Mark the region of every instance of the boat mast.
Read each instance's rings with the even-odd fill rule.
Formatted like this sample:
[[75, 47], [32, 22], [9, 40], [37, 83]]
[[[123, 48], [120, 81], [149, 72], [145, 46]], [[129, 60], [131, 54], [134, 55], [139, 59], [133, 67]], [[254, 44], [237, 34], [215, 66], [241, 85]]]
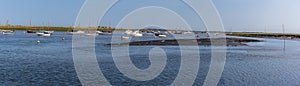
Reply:
[[48, 20], [48, 25], [47, 26], [49, 32], [50, 27], [49, 29], [50, 25], [49, 27], [50, 23]]
[[6, 21], [6, 26], [9, 26], [9, 20]]
[[267, 25], [265, 25], [264, 32], [265, 33], [267, 33]]
[[7, 20], [6, 23], [7, 29], [9, 29], [9, 20]]
[[286, 41], [285, 30], [285, 26], [286, 25], [282, 24], [282, 28], [284, 40], [284, 46], [283, 50], [285, 51], [286, 47]]
[[32, 25], [32, 23], [31, 18], [29, 22], [30, 28]]

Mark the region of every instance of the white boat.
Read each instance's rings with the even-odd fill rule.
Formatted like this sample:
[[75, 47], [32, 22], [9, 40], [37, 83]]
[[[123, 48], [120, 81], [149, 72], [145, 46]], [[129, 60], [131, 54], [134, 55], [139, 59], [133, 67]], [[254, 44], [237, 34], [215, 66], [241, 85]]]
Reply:
[[132, 36], [137, 37], [142, 37], [144, 35], [138, 31], [136, 31], [132, 33]]
[[93, 31], [88, 31], [83, 35], [88, 36], [96, 36], [101, 35], [99, 33], [103, 32], [101, 31], [95, 31], [97, 32]]
[[155, 32], [154, 35], [155, 36], [161, 38], [166, 38], [167, 36], [159, 32]]
[[78, 31], [76, 32], [70, 32], [67, 34], [74, 35], [78, 35], [86, 33], [83, 31]]
[[100, 35], [111, 35], [112, 33], [100, 31], [95, 32]]
[[164, 35], [158, 35], [159, 38], [166, 38], [168, 36]]
[[217, 36], [220, 34], [218, 33], [213, 34], [216, 36]]
[[10, 35], [14, 33], [14, 31], [8, 30], [2, 30], [2, 34], [5, 35]]
[[98, 36], [100, 34], [94, 33], [89, 33], [85, 34], [85, 36]]
[[41, 36], [49, 37], [52, 35], [50, 34], [44, 34]]
[[38, 32], [37, 35], [39, 36], [43, 36], [47, 37], [51, 36], [51, 33], [45, 32]]
[[138, 34], [135, 34], [132, 36], [137, 37], [142, 37], [144, 35], [140, 33], [136, 33]]
[[129, 30], [128, 30], [124, 32], [124, 34], [131, 35], [132, 35], [133, 31]]
[[131, 37], [125, 36], [121, 36], [121, 39], [129, 39]]

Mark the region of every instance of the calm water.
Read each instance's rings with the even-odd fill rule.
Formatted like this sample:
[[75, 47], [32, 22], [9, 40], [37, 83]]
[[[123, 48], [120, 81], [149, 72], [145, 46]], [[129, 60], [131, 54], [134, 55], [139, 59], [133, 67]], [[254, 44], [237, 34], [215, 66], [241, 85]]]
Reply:
[[[0, 35], [0, 82], [1, 86], [14, 85], [81, 85], [75, 71], [72, 55], [72, 35], [67, 35], [63, 32], [55, 32], [52, 37], [39, 37], [34, 34], [28, 34], [23, 31], [18, 31], [13, 35]], [[276, 86], [280, 86], [284, 85], [289, 86], [293, 86], [300, 85], [300, 41], [286, 41], [286, 51], [283, 50], [283, 40], [267, 39], [261, 39], [267, 42], [255, 43], [248, 43], [250, 46], [234, 47], [228, 47], [225, 68], [220, 81], [218, 85], [223, 86]], [[175, 79], [179, 69], [180, 61], [180, 51], [179, 47], [173, 46], [165, 46], [161, 47], [166, 53], [168, 58], [166, 67], [160, 75], [153, 80], [143, 82], [139, 81], [136, 81], [124, 76], [117, 68], [112, 59], [111, 48], [103, 45], [110, 42], [111, 36], [100, 36], [96, 38], [96, 48], [97, 58], [102, 71], [110, 83], [114, 85], [126, 85], [130, 86], [135, 85], [169, 85]], [[135, 66], [141, 69], [149, 68], [150, 62], [148, 56], [149, 51], [153, 48], [159, 46], [134, 46], [130, 48], [130, 53], [131, 59]], [[200, 52], [201, 60], [199, 72], [196, 80], [194, 84], [196, 86], [202, 86], [208, 71], [210, 62], [210, 47], [200, 46]], [[156, 39], [149, 35], [145, 37], [132, 39], [134, 40]], [[37, 45], [36, 40], [41, 40], [41, 44]], [[63, 36], [66, 40], [64, 41], [60, 40]]]

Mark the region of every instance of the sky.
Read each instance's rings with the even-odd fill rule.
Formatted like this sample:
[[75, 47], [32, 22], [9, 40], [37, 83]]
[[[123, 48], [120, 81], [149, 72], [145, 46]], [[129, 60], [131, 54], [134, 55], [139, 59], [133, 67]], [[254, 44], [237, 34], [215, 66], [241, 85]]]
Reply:
[[81, 6], [84, 2], [84, 0], [0, 0], [0, 20], [2, 25], [6, 24], [6, 21], [9, 20], [9, 24], [14, 25], [29, 25], [30, 20], [32, 21], [32, 25], [40, 25], [61, 26], [72, 26], [81, 7]]
[[[281, 26], [284, 24], [286, 28], [286, 32], [295, 33], [300, 33], [300, 0], [212, 0], [214, 4], [219, 12], [223, 22], [224, 26], [227, 31], [238, 31], [275, 32], [282, 32]], [[8, 19], [9, 24], [14, 25], [28, 25], [31, 20], [32, 25], [57, 26], [73, 26], [75, 23], [78, 14], [85, 0], [0, 0], [0, 25], [5, 25]], [[180, 4], [180, 0], [120, 0], [120, 2], [112, 7], [113, 10], [108, 12], [104, 20], [100, 25], [108, 25], [112, 26], [122, 19], [122, 15], [123, 16], [140, 7], [145, 6], [149, 6], [153, 5], [157, 6], [161, 5], [172, 10], [177, 13], [189, 22], [202, 22], [195, 15], [188, 6], [183, 5], [185, 4]], [[200, 24], [190, 23], [192, 27], [197, 27], [199, 28], [204, 27]], [[174, 24], [174, 26], [179, 25], [175, 22], [170, 21], [169, 23]], [[131, 27], [130, 25], [125, 27]], [[149, 16], [151, 12], [147, 15]]]

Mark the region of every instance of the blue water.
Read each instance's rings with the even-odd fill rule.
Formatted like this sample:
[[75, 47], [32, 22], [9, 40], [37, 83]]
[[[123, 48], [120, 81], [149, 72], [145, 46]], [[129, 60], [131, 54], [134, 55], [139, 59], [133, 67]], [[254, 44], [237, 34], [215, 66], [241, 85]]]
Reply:
[[[34, 34], [28, 34], [23, 31], [18, 31], [13, 35], [0, 35], [0, 85], [6, 86], [9, 85], [18, 85], [33, 86], [40, 85], [44, 86], [53, 85], [81, 85], [79, 80], [75, 71], [72, 55], [72, 35], [67, 35], [63, 32], [56, 32], [50, 37], [39, 37]], [[250, 46], [227, 47], [227, 59], [222, 76], [218, 85], [223, 86], [280, 86], [284, 85], [289, 86], [293, 86], [300, 85], [300, 60], [299, 56], [300, 48], [300, 41], [295, 41], [287, 40], [285, 51], [283, 48], [283, 40], [269, 39], [259, 39], [261, 40], [265, 40], [265, 42], [255, 43], [246, 43]], [[113, 85], [121, 86], [144, 85], [170, 85], [177, 76], [180, 64], [180, 48], [176, 46], [134, 46], [130, 47], [130, 53], [131, 59], [137, 68], [144, 69], [148, 68], [151, 64], [148, 57], [148, 54], [151, 49], [155, 47], [161, 47], [166, 53], [168, 58], [166, 67], [158, 77], [149, 81], [137, 81], [124, 76], [117, 68], [112, 58], [111, 51], [111, 47], [104, 46], [104, 44], [110, 43], [111, 36], [98, 36], [96, 39], [96, 48], [95, 46], [98, 62], [100, 67], [107, 80]], [[206, 76], [209, 68], [210, 62], [211, 51], [210, 47], [200, 46], [200, 55], [201, 57], [200, 68], [196, 79], [194, 85], [199, 86], [203, 85]], [[150, 34], [142, 38], [133, 38], [132, 41], [141, 40], [154, 40], [160, 38], [153, 38]], [[40, 44], [35, 43], [37, 40], [41, 40]], [[64, 37], [64, 42], [60, 39]]]

